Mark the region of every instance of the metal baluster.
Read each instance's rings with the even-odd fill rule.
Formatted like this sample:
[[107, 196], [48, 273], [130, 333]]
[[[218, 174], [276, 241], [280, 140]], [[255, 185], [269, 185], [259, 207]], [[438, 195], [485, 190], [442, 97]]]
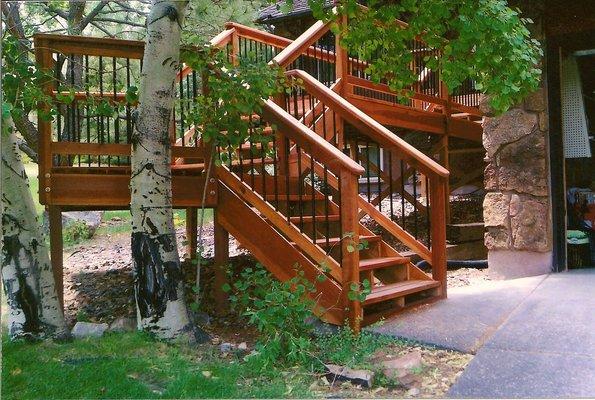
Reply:
[[278, 171], [277, 166], [278, 160], [277, 153], [276, 136], [276, 132], [272, 131], [272, 139], [273, 165], [273, 170], [274, 190], [275, 208], [277, 211], [279, 206], [278, 179]]
[[[112, 59], [112, 81], [114, 101], [116, 109], [116, 116], [114, 119], [114, 127], [115, 143], [120, 143], [119, 115], [119, 104], [117, 97], [117, 68], [116, 59], [114, 56]], [[121, 160], [119, 154], [116, 159], [119, 166], [121, 164]]]
[[283, 140], [285, 141], [284, 150], [285, 152], [284, 156], [285, 164], [284, 168], [285, 172], [286, 194], [285, 192], [286, 198], [286, 207], [287, 221], [289, 225], [291, 217], [290, 198], [290, 183], [289, 166], [290, 146], [290, 142], [288, 138], [284, 136]]
[[330, 226], [329, 215], [329, 198], [330, 192], [329, 194], [328, 175], [328, 169], [325, 164], [324, 167], [323, 177], [324, 185], [324, 192], [325, 212], [326, 234], [325, 233], [326, 248], [329, 249]]
[[[89, 99], [90, 97], [90, 91], [89, 84], [90, 86], [89, 75], [89, 56], [85, 54], [84, 58], [85, 78], [85, 88], [86, 98]], [[91, 143], [91, 134], [90, 123], [91, 123], [89, 102], [87, 101], [85, 104], [86, 133], [86, 139], [87, 143]], [[87, 162], [89, 168], [91, 165], [91, 155], [87, 154]]]
[[413, 181], [413, 201], [414, 223], [414, 235], [415, 239], [418, 239], [418, 230], [417, 209], [417, 169], [416, 171], [414, 168], [412, 177]]
[[310, 156], [310, 179], [311, 183], [312, 201], [312, 225], [313, 239], [316, 243], [316, 220], [315, 222], [316, 214], [316, 200], [315, 196], [316, 196], [314, 180], [314, 157], [311, 151]]
[[368, 202], [371, 202], [371, 175], [370, 177], [371, 172], [370, 168], [371, 164], [370, 159], [370, 146], [369, 148], [370, 143], [367, 139], [366, 141], [366, 169], [367, 191], [367, 196]]
[[[193, 107], [196, 103], [196, 100], [198, 96], [198, 92], [197, 73], [193, 69], [192, 74], [193, 94]], [[195, 126], [194, 139], [194, 146], [198, 148], [198, 131]], [[229, 49], [228, 46], [227, 49]]]
[[298, 175], [298, 206], [300, 221], [300, 231], [303, 232], [304, 223], [303, 220], [303, 203], [302, 199], [303, 195], [302, 190], [302, 172], [301, 153], [301, 149], [299, 145], [296, 145], [296, 149], [298, 158], [297, 157]]
[[[392, 156], [392, 152], [388, 150], [388, 157], [389, 181], [390, 203], [390, 216], [391, 220], [394, 220], [394, 215], [393, 194], [393, 175]], [[379, 192], [382, 193], [382, 191]]]
[[431, 221], [430, 214], [429, 195], [429, 191], [430, 189], [429, 184], [429, 180], [427, 176], [425, 176], [426, 196], [425, 207], [426, 205], [426, 224], [427, 244], [428, 248], [430, 248], [431, 242]]
[[400, 159], [401, 175], [401, 223], [404, 230], [406, 226], [405, 221], [405, 164], [402, 159], [401, 161]]

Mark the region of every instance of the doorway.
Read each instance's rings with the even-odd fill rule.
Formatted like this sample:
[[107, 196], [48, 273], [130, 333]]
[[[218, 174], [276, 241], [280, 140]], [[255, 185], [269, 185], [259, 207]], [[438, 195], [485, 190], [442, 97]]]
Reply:
[[550, 122], [550, 147], [553, 227], [554, 245], [554, 265], [558, 271], [569, 269], [591, 267], [595, 266], [595, 30], [592, 34], [566, 35], [548, 39], [547, 67]]

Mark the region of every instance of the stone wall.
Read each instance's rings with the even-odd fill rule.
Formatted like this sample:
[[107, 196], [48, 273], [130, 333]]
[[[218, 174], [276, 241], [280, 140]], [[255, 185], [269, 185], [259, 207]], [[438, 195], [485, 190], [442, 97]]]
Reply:
[[[551, 268], [551, 214], [550, 209], [547, 137], [547, 120], [545, 91], [542, 87], [520, 106], [511, 110], [499, 117], [487, 118], [484, 127], [483, 141], [486, 152], [485, 186], [487, 193], [484, 201], [485, 243], [489, 251], [488, 256], [490, 272], [494, 277], [507, 278], [532, 275], [549, 272]], [[514, 262], [515, 265], [507, 265], [514, 260], [514, 255], [509, 253], [514, 253], [525, 260], [524, 265]]]
[[[486, 118], [484, 125], [483, 142], [486, 152], [485, 186], [487, 193], [484, 201], [485, 243], [488, 250], [489, 273], [496, 278], [512, 278], [546, 273], [551, 271], [551, 254], [552, 246], [550, 197], [549, 192], [549, 174], [547, 138], [548, 132], [547, 96], [545, 88], [541, 87], [521, 104], [498, 117]], [[536, 22], [534, 36], [538, 39], [543, 39], [542, 27]], [[482, 109], [489, 114], [489, 110], [484, 102]], [[540, 20], [538, 15], [533, 15], [535, 22]]]

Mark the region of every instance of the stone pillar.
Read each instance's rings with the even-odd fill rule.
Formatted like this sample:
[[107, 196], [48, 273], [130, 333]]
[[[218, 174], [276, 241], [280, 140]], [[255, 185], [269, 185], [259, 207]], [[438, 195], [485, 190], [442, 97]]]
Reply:
[[484, 202], [485, 242], [488, 252], [489, 273], [493, 278], [504, 279], [548, 273], [552, 268], [552, 245], [547, 140], [547, 131], [546, 94], [544, 88], [540, 88], [521, 105], [498, 117], [487, 118], [484, 124], [483, 142], [486, 152], [485, 184], [487, 192]]
[[[488, 117], [484, 123], [483, 143], [486, 150], [485, 186], [487, 193], [484, 201], [485, 243], [488, 250], [489, 273], [493, 278], [504, 279], [543, 274], [552, 272], [552, 229], [548, 141], [547, 92], [542, 81], [541, 87], [521, 104], [498, 117]], [[531, 17], [536, 24], [530, 26], [532, 36], [540, 41], [544, 41], [543, 3], [535, 1], [524, 1], [519, 4], [523, 12], [523, 17]], [[489, 108], [483, 103], [482, 110], [489, 116]]]

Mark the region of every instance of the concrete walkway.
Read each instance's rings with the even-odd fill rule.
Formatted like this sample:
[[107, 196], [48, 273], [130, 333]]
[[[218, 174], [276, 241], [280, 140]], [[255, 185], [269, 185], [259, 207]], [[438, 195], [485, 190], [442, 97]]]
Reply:
[[375, 329], [375, 331], [467, 352], [476, 352], [476, 356], [449, 391], [449, 396], [466, 398], [571, 397], [595, 397], [595, 269], [590, 269], [508, 281], [496, 282], [486, 285], [451, 290], [448, 300], [416, 310]]

